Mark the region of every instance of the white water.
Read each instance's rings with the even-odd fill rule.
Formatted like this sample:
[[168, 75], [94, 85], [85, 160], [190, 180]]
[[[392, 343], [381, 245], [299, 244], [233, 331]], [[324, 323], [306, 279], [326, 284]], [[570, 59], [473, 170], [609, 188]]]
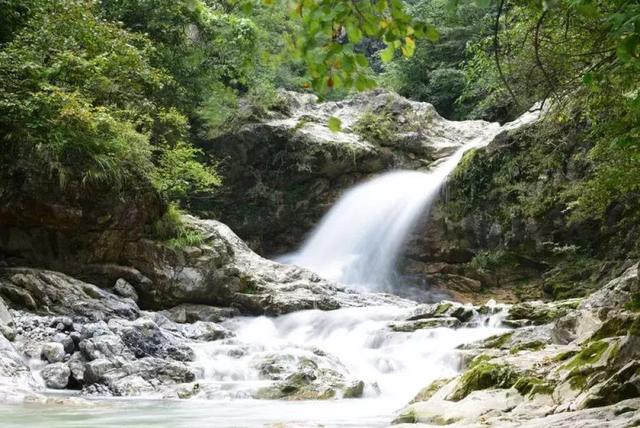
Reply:
[[404, 243], [422, 214], [428, 211], [450, 173], [454, 170], [466, 151], [486, 145], [502, 129], [496, 124], [491, 124], [483, 134], [461, 147], [449, 157], [428, 172], [406, 171], [392, 171], [376, 177], [349, 190], [325, 216], [308, 240], [298, 252], [284, 257], [283, 261], [305, 267], [325, 277], [363, 291], [390, 291], [393, 287], [393, 271]]

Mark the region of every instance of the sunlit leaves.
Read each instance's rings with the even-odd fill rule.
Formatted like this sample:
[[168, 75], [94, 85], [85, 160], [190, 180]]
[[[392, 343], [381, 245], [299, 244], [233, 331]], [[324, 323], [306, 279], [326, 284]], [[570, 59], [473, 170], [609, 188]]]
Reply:
[[339, 87], [347, 89], [354, 88], [361, 90], [370, 88], [374, 83], [368, 76], [369, 71], [369, 60], [357, 50], [357, 46], [365, 37], [383, 40], [388, 47], [381, 54], [382, 61], [391, 61], [397, 49], [404, 57], [410, 57], [415, 52], [415, 38], [426, 36], [434, 40], [436, 35], [434, 28], [414, 20], [405, 10], [403, 1], [397, 0], [378, 0], [374, 1], [352, 0], [295, 0], [292, 15], [301, 20], [302, 28], [293, 41], [293, 47], [299, 57], [305, 61], [313, 90], [321, 94]]

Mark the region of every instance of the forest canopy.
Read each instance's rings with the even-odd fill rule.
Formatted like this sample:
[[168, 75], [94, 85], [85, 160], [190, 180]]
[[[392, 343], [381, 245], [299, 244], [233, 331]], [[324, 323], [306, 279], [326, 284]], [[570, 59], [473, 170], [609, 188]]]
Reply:
[[[316, 92], [321, 97], [337, 99], [381, 84], [415, 100], [432, 102], [445, 118], [508, 121], [540, 101], [557, 106], [556, 121], [571, 120], [576, 113], [595, 143], [589, 156], [595, 166], [593, 177], [581, 197], [583, 204], [604, 213], [612, 203], [638, 194], [640, 166], [640, 92], [640, 3], [636, 0], [373, 0], [228, 1], [222, 0], [0, 0], [0, 156], [2, 183], [19, 183], [26, 175], [57, 182], [61, 188], [71, 183], [122, 188], [134, 180], [147, 180], [168, 199], [185, 203], [190, 194], [210, 191], [220, 184], [214, 162], [201, 151], [202, 142], [228, 132], [243, 121], [259, 118], [262, 113], [278, 104], [278, 88]], [[246, 117], [239, 109], [242, 100], [253, 105]]]

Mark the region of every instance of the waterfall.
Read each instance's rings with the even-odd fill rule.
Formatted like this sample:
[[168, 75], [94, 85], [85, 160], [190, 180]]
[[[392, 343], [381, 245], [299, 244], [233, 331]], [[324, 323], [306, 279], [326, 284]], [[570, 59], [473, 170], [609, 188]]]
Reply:
[[496, 123], [488, 126], [486, 132], [462, 146], [451, 155], [426, 172], [400, 170], [384, 173], [349, 190], [325, 216], [307, 241], [299, 251], [286, 257], [284, 261], [310, 269], [322, 276], [364, 291], [388, 291], [393, 285], [392, 277], [398, 257], [408, 237], [423, 213], [427, 212], [437, 197], [443, 184], [467, 151], [488, 144], [501, 129]]
[[[541, 116], [540, 106], [536, 105], [519, 118], [502, 126], [496, 123], [487, 123], [474, 138], [462, 145], [448, 157], [438, 162], [427, 172], [403, 170], [387, 172], [358, 185], [347, 191], [324, 217], [298, 252], [282, 257], [280, 261], [305, 267], [324, 277], [350, 286], [361, 291], [394, 291], [396, 285], [393, 280], [394, 268], [405, 243], [422, 215], [429, 212], [431, 206], [436, 200], [443, 185], [468, 150], [486, 146], [502, 131], [515, 129], [535, 121]], [[477, 129], [478, 122], [458, 122], [459, 126], [467, 123]]]

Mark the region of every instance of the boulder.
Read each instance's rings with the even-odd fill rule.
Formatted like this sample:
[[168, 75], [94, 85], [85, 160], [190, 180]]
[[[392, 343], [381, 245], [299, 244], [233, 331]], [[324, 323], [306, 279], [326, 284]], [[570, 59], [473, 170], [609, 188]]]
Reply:
[[0, 270], [0, 295], [13, 307], [17, 309], [25, 309], [36, 313], [69, 315], [96, 321], [116, 317], [133, 319], [138, 316], [139, 310], [136, 304], [129, 300], [120, 298], [94, 285], [83, 282], [61, 273], [47, 270], [28, 268], [5, 268]]
[[138, 301], [138, 295], [134, 287], [128, 282], [122, 278], [118, 278], [115, 284], [113, 289], [116, 294], [122, 297], [129, 298], [136, 302]]
[[204, 220], [189, 216], [183, 216], [184, 223], [204, 237], [198, 251], [170, 248], [163, 244], [145, 239], [129, 244], [125, 249], [126, 257], [151, 282], [135, 284], [141, 303], [144, 307], [161, 309], [175, 307], [168, 313], [180, 320], [194, 319], [194, 305], [204, 305], [236, 308], [241, 313], [251, 315], [265, 314], [277, 315], [305, 309], [319, 309], [328, 310], [351, 306], [378, 305], [389, 303], [407, 305], [407, 301], [392, 296], [359, 294], [345, 289], [337, 284], [330, 282], [303, 268], [281, 264], [258, 256], [236, 235], [226, 225], [214, 220]]
[[64, 347], [61, 343], [53, 342], [43, 344], [41, 353], [42, 358], [50, 363], [57, 363], [63, 361], [66, 355]]
[[58, 362], [56, 363], [50, 364], [44, 367], [40, 373], [41, 376], [45, 382], [46, 386], [53, 389], [63, 389], [67, 387], [71, 373], [70, 368], [64, 363]]

